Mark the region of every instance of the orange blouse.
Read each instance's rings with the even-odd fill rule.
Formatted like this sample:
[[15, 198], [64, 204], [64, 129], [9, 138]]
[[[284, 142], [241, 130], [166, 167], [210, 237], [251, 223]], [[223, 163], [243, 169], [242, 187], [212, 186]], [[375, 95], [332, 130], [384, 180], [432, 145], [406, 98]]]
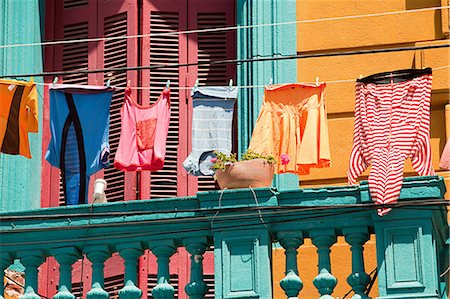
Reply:
[[[301, 175], [309, 173], [311, 167], [321, 168], [330, 166], [330, 154], [326, 111], [324, 97], [325, 83], [318, 85], [294, 83], [296, 84], [287, 84], [273, 85], [265, 88], [263, 103], [250, 143], [249, 150], [264, 155], [272, 155], [277, 161], [275, 172], [279, 174], [289, 172]], [[283, 166], [281, 159], [282, 154], [288, 154], [289, 162]]]

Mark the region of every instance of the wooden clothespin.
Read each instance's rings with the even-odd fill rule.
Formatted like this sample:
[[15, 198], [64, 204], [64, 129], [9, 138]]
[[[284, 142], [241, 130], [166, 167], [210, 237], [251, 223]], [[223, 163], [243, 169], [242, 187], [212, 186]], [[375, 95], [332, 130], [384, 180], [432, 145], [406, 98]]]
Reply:
[[30, 81], [28, 82], [33, 83], [34, 83], [34, 77], [32, 77], [34, 76], [30, 77]]
[[359, 76], [359, 79], [362, 79], [363, 77], [363, 75], [361, 73]]
[[316, 84], [318, 87], [319, 83], [319, 78], [320, 77], [316, 76]]
[[56, 76], [53, 81], [53, 85], [57, 84], [58, 82], [58, 77]]
[[165, 90], [169, 90], [170, 86], [170, 80], [167, 80], [165, 88], [167, 89]]
[[109, 78], [106, 83], [106, 87], [110, 87], [111, 81]]

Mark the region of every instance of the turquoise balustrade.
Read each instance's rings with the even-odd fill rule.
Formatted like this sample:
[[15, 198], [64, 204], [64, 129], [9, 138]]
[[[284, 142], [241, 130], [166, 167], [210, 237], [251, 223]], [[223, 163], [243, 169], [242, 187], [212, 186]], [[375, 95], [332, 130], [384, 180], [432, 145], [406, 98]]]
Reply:
[[[185, 247], [190, 256], [190, 281], [183, 287], [190, 299], [204, 298], [208, 290], [203, 276], [203, 255], [209, 246], [214, 246], [215, 298], [272, 298], [272, 243], [277, 242], [285, 249], [286, 271], [280, 285], [288, 299], [299, 298], [304, 284], [300, 276], [297, 261], [308, 262], [304, 257], [296, 255], [306, 239], [310, 239], [316, 248], [319, 262], [313, 284], [317, 290], [317, 298], [334, 298], [333, 290], [337, 284], [346, 282], [337, 280], [333, 275], [333, 268], [340, 266], [330, 263], [330, 248], [341, 235], [349, 245], [352, 268], [346, 280], [354, 292], [353, 298], [369, 298], [364, 292], [370, 280], [364, 266], [363, 247], [371, 234], [375, 234], [377, 254], [379, 297], [383, 299], [404, 298], [447, 298], [446, 282], [449, 274], [441, 275], [449, 265], [447, 210], [445, 206], [420, 206], [395, 208], [383, 218], [377, 215], [369, 195], [367, 183], [363, 182], [360, 186], [289, 190], [281, 191], [265, 188], [203, 192], [191, 197], [122, 202], [41, 209], [0, 214], [1, 249], [0, 254], [0, 270], [4, 269], [18, 257], [26, 268], [26, 282], [24, 298], [38, 298], [38, 268], [47, 257], [54, 256], [59, 265], [60, 277], [58, 293], [53, 297], [59, 299], [74, 299], [71, 289], [71, 272], [73, 263], [84, 253], [92, 263], [92, 284], [87, 296], [91, 299], [109, 298], [104, 287], [104, 262], [114, 253], [118, 252], [125, 262], [124, 286], [119, 293], [120, 298], [141, 298], [143, 294], [138, 287], [137, 263], [144, 250], [149, 249], [157, 258], [157, 284], [151, 291], [154, 298], [174, 298], [175, 290], [170, 281], [170, 259], [179, 247]], [[442, 177], [409, 177], [404, 180], [399, 203], [405, 205], [412, 202], [425, 204], [429, 202], [445, 203], [443, 196], [445, 189]]]

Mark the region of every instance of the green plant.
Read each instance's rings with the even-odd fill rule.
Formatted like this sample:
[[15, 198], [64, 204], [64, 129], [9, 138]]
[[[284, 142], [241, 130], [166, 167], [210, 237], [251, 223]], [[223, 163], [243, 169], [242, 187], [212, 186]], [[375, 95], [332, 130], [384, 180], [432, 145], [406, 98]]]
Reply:
[[[225, 170], [225, 166], [239, 161], [236, 159], [236, 154], [232, 153], [230, 155], [224, 154], [225, 153], [215, 151], [216, 158], [213, 158], [212, 161], [214, 163], [212, 167], [215, 171], [219, 169], [223, 171]], [[275, 165], [276, 161], [274, 157], [270, 155], [266, 156], [253, 152], [249, 150], [243, 154], [242, 157], [241, 161], [257, 159], [263, 159], [267, 161], [267, 162]]]

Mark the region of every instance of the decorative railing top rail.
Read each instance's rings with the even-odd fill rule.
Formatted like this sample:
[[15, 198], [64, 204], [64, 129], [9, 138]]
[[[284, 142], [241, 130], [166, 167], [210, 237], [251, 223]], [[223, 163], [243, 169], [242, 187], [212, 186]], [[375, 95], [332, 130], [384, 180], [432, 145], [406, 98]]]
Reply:
[[[218, 227], [226, 228], [241, 227], [245, 225], [260, 225], [262, 220], [265, 225], [270, 225], [274, 231], [288, 223], [291, 228], [296, 225], [307, 228], [306, 222], [318, 228], [323, 217], [339, 219], [343, 226], [347, 220], [354, 225], [372, 226], [373, 220], [378, 218], [375, 212], [377, 207], [371, 200], [367, 182], [363, 182], [357, 186], [298, 189], [279, 192], [275, 189], [268, 188], [229, 190], [209, 192], [199, 192], [197, 196], [161, 199], [119, 202], [99, 204], [48, 208], [18, 212], [0, 213], [0, 228], [2, 248], [6, 251], [14, 251], [19, 245], [23, 250], [29, 246], [34, 249], [40, 248], [44, 250], [63, 242], [66, 246], [84, 244], [89, 241], [95, 242], [122, 243], [124, 238], [128, 241], [147, 239], [173, 238], [179, 240], [186, 237], [197, 236], [212, 237], [211, 228]], [[405, 178], [399, 202], [393, 205], [393, 214], [398, 208], [415, 212], [434, 211], [442, 215], [438, 218], [444, 219], [445, 207], [439, 207], [440, 202], [444, 203], [445, 184], [440, 176]], [[339, 229], [339, 221], [332, 225]], [[331, 226], [328, 221], [325, 227]]]
[[369, 298], [363, 293], [370, 280], [364, 269], [363, 246], [373, 232], [376, 236], [377, 256], [379, 276], [379, 298], [439, 298], [436, 294], [441, 293], [446, 278], [438, 275], [448, 262], [448, 250], [444, 248], [448, 235], [447, 208], [448, 202], [443, 199], [445, 184], [440, 176], [405, 178], [398, 203], [385, 206], [393, 209], [387, 216], [379, 217], [376, 212], [377, 206], [371, 200], [367, 182], [354, 186], [286, 190], [281, 192], [271, 188], [246, 189], [203, 192], [191, 197], [133, 201], [50, 208], [0, 214], [0, 274], [17, 257], [26, 268], [26, 298], [37, 298], [37, 267], [49, 256], [54, 256], [60, 265], [59, 299], [71, 297], [71, 265], [84, 253], [92, 263], [92, 288], [88, 295], [88, 299], [105, 298], [103, 271], [104, 263], [112, 253], [118, 252], [125, 261], [125, 286], [121, 291], [121, 298], [140, 298], [142, 291], [137, 288], [137, 260], [147, 248], [158, 258], [158, 282], [152, 293], [153, 298], [173, 298], [174, 288], [170, 285], [169, 260], [178, 247], [184, 247], [191, 255], [191, 282], [184, 287], [190, 298], [201, 298], [207, 291], [203, 281], [202, 256], [208, 246], [214, 245], [215, 298], [272, 298], [270, 257], [271, 243], [277, 240], [286, 251], [286, 276], [280, 283], [288, 298], [295, 298], [304, 285], [298, 275], [296, 255], [305, 238], [310, 238], [318, 251], [318, 274], [313, 282], [322, 298], [330, 298], [337, 281], [331, 273], [330, 248], [336, 241], [337, 236], [344, 236], [352, 251], [352, 272], [347, 280], [358, 298]]

